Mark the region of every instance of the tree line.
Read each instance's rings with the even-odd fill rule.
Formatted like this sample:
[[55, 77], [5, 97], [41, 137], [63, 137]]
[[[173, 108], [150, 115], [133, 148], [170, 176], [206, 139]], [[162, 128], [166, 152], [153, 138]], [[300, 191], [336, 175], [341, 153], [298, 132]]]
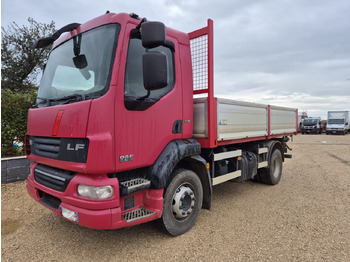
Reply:
[[56, 30], [54, 22], [48, 23], [40, 23], [31, 18], [28, 18], [28, 25], [19, 26], [14, 22], [10, 23], [7, 28], [1, 27], [1, 124], [1, 157], [24, 155], [24, 143], [27, 125], [27, 112], [35, 103], [39, 80], [40, 75], [47, 61], [51, 47], [36, 49], [32, 48], [35, 42], [39, 39], [53, 34]]

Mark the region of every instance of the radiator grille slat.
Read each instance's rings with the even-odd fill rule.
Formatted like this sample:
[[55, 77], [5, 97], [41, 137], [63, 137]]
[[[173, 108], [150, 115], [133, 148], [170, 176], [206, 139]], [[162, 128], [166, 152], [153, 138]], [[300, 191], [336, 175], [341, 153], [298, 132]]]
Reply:
[[64, 192], [66, 189], [68, 185], [71, 180], [76, 174], [70, 171], [63, 170], [39, 164], [35, 167], [34, 172], [34, 177], [37, 182], [45, 186], [53, 189], [59, 191]]
[[34, 147], [33, 153], [39, 156], [56, 159], [58, 157], [60, 149], [61, 142], [61, 138], [51, 138], [35, 137], [31, 137], [33, 147]]

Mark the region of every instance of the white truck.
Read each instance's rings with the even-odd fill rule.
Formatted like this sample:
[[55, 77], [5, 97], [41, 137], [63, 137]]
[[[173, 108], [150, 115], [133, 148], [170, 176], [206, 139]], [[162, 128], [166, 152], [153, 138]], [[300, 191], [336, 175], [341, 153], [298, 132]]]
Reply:
[[342, 134], [344, 135], [348, 133], [350, 129], [349, 121], [350, 117], [350, 111], [328, 111], [327, 121], [326, 134]]

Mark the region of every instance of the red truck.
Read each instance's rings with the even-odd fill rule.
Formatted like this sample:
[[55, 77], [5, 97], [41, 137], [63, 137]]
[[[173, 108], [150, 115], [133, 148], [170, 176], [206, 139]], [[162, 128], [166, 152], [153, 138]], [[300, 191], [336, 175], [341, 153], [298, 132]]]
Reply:
[[28, 113], [28, 129], [26, 137], [26, 153], [28, 158], [33, 161], [27, 185], [28, 193], [37, 201], [59, 215], [77, 224], [94, 229], [119, 229], [157, 219], [168, 234], [176, 236], [187, 232], [195, 223], [202, 208], [211, 209], [212, 186], [228, 181], [259, 180], [264, 183], [274, 185], [280, 181], [284, 159], [292, 155], [287, 154], [289, 137], [297, 134], [298, 124], [298, 113], [295, 109], [216, 98], [213, 91], [213, 21], [209, 19], [206, 27], [187, 34], [165, 27], [161, 22], [150, 22], [133, 14], [108, 13], [83, 24], [69, 24], [51, 36], [37, 40], [34, 49], [53, 45], [38, 91], [37, 103]]

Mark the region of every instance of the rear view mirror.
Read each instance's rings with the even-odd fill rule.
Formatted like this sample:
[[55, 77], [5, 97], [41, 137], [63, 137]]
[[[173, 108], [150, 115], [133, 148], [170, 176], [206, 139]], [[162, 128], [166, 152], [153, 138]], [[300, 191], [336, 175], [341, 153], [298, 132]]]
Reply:
[[168, 81], [167, 56], [162, 52], [158, 52], [154, 51], [152, 52], [148, 52], [143, 55], [143, 80], [145, 89], [149, 91], [156, 90], [160, 89], [168, 85]]
[[83, 54], [73, 57], [73, 62], [76, 68], [81, 69], [86, 68], [88, 64], [86, 57], [84, 54]]
[[142, 43], [143, 47], [148, 48], [154, 48], [165, 44], [166, 40], [166, 29], [164, 24], [160, 22], [146, 22], [141, 24], [141, 35]]

